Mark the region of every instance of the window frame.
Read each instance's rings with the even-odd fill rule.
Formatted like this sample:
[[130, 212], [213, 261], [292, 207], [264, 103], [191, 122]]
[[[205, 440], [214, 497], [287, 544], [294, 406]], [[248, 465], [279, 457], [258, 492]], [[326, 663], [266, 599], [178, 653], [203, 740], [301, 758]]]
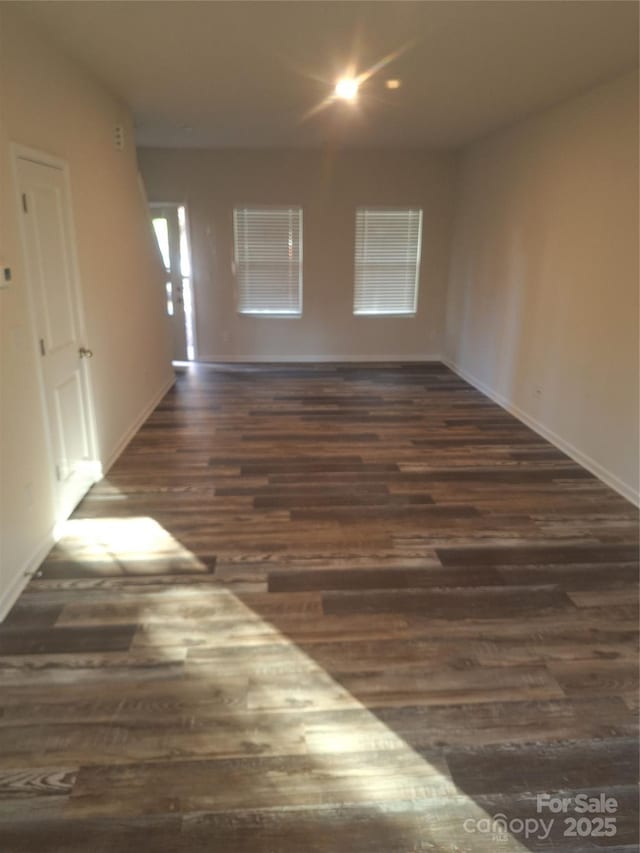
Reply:
[[[304, 210], [302, 204], [263, 204], [235, 203], [232, 209], [232, 268], [234, 280], [235, 298], [235, 311], [237, 316], [261, 319], [301, 319], [303, 315], [303, 284], [304, 274], [303, 270], [304, 256]], [[298, 305], [298, 312], [293, 312], [250, 310], [240, 310], [240, 287], [238, 277], [238, 267], [239, 269], [237, 214], [244, 211], [258, 212], [281, 211], [296, 211], [299, 216], [299, 246]]]
[[[358, 318], [415, 318], [418, 312], [421, 276], [424, 211], [422, 207], [418, 206], [358, 206], [355, 211], [354, 234], [354, 268], [353, 285], [352, 316]], [[358, 218], [361, 213], [368, 213], [418, 213], [419, 217], [415, 264], [415, 274], [413, 286], [413, 306], [411, 311], [356, 311], [356, 302], [358, 267]]]

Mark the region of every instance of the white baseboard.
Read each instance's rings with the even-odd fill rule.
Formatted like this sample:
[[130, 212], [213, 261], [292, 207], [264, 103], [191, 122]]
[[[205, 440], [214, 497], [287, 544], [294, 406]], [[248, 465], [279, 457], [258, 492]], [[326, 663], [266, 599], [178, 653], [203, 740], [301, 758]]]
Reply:
[[55, 543], [53, 529], [44, 538], [29, 558], [23, 564], [0, 596], [0, 623], [4, 620], [32, 576], [37, 570]]
[[247, 355], [198, 355], [197, 363], [223, 363], [288, 364], [294, 364], [333, 363], [337, 364], [380, 363], [390, 362], [395, 363], [414, 363], [435, 362], [443, 360], [439, 354], [425, 353], [427, 354], [391, 355], [334, 355], [259, 355], [255, 354]]
[[441, 360], [447, 366], [466, 381], [570, 457], [577, 463], [588, 470], [604, 483], [613, 489], [636, 506], [640, 506], [640, 493], [581, 450], [533, 417], [499, 393], [495, 391], [453, 361], [443, 356]]
[[102, 470], [104, 477], [125, 448], [165, 395], [175, 383], [175, 374], [170, 379], [165, 382], [161, 387], [153, 396], [134, 421], [128, 428], [112, 450], [102, 464]]

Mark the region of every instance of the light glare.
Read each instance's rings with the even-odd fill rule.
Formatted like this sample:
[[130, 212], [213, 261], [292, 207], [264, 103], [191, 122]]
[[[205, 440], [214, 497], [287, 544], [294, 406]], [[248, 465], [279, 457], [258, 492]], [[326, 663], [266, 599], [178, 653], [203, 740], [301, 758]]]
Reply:
[[335, 86], [335, 96], [343, 100], [350, 101], [354, 101], [357, 96], [359, 81], [357, 78], [349, 78], [345, 77], [340, 79]]

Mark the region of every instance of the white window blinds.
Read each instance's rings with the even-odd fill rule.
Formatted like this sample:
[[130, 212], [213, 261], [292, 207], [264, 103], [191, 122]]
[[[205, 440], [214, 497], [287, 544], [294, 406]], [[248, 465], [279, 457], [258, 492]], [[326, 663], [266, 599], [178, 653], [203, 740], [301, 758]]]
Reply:
[[234, 243], [238, 306], [238, 313], [269, 315], [302, 315], [302, 208], [235, 208], [234, 213]]
[[422, 224], [422, 209], [369, 209], [359, 208], [356, 213], [355, 278], [353, 311], [355, 315], [391, 315], [414, 314], [417, 307]]

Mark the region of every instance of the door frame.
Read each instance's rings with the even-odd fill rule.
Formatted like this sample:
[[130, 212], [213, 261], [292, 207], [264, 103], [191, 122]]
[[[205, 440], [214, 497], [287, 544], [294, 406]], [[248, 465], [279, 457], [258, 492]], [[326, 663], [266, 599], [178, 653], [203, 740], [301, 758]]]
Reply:
[[[27, 295], [29, 336], [36, 362], [41, 418], [43, 424], [48, 462], [48, 481], [54, 513], [54, 538], [58, 538], [55, 529], [70, 516], [58, 503], [58, 496], [54, 472], [55, 466], [55, 457], [48, 410], [44, 373], [41, 359], [37, 354], [39, 350], [36, 299], [32, 280], [28, 273], [27, 258], [27, 239], [21, 214], [22, 202], [19, 172], [19, 160], [26, 160], [36, 164], [58, 169], [63, 173], [64, 197], [70, 242], [69, 253], [69, 266], [72, 280], [71, 285], [77, 317], [79, 335], [86, 345], [86, 325], [80, 278], [69, 165], [66, 160], [37, 149], [10, 141], [11, 168], [14, 186], [16, 208], [18, 215], [23, 271]], [[98, 454], [98, 448], [94, 396], [94, 386], [89, 359], [81, 359], [80, 373], [86, 410], [89, 451], [90, 457], [87, 463], [87, 472], [95, 483], [103, 477], [103, 466]]]
[[[159, 209], [163, 207], [183, 207], [185, 212], [185, 227], [191, 272], [190, 280], [191, 284], [192, 319], [191, 326], [191, 331], [193, 343], [194, 357], [190, 363], [194, 363], [198, 361], [197, 318], [195, 285], [194, 278], [194, 272], [189, 204], [185, 199], [181, 201], [147, 201], [147, 205], [150, 212], [152, 212], [154, 208]], [[185, 315], [185, 324], [188, 321]], [[153, 236], [155, 241], [155, 233]]]

